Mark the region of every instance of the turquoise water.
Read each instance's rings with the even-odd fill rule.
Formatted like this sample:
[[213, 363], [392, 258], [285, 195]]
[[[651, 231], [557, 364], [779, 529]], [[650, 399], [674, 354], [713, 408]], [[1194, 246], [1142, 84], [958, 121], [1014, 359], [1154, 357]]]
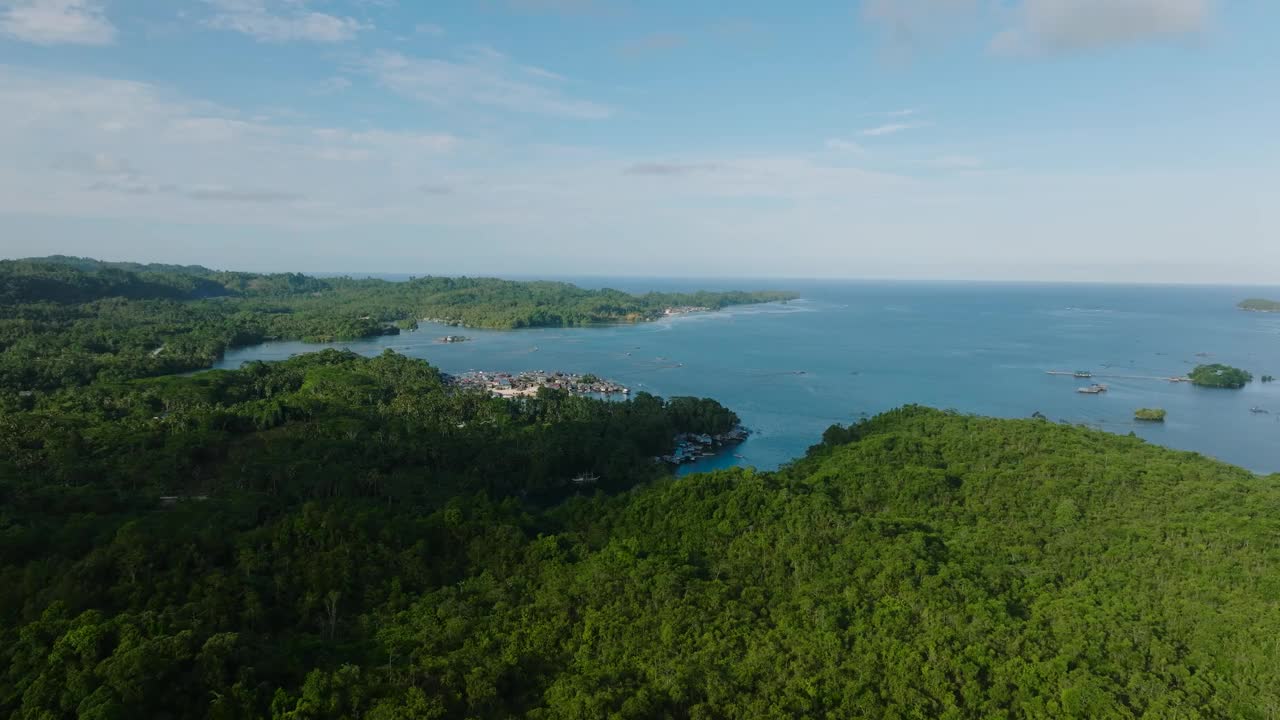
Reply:
[[[754, 434], [742, 446], [692, 467], [696, 471], [739, 464], [771, 469], [802, 454], [832, 423], [846, 423], [910, 402], [993, 416], [1026, 417], [1037, 411], [1051, 418], [1139, 436], [1166, 446], [1200, 452], [1261, 472], [1280, 472], [1280, 385], [1255, 382], [1241, 391], [1211, 390], [1151, 378], [1183, 375], [1200, 362], [1224, 362], [1261, 374], [1280, 375], [1280, 315], [1241, 312], [1234, 303], [1249, 296], [1280, 297], [1277, 289], [1154, 286], [870, 283], [577, 279], [584, 286], [606, 285], [629, 291], [785, 287], [803, 295], [791, 303], [744, 307], [638, 325], [509, 331], [464, 330], [472, 342], [442, 346], [433, 339], [458, 330], [425, 324], [415, 333], [333, 345], [372, 356], [387, 348], [429, 361], [446, 372], [552, 370], [593, 373], [661, 396], [692, 395], [713, 397], [736, 411]], [[220, 367], [237, 367], [245, 361], [282, 359], [320, 346], [287, 341], [229, 351]], [[1046, 375], [1047, 370], [1089, 370], [1097, 374], [1131, 376], [1098, 378], [1112, 389], [1102, 396], [1085, 396], [1074, 391], [1089, 381]], [[1136, 423], [1131, 416], [1138, 407], [1165, 407], [1169, 417], [1163, 425]], [[1269, 409], [1271, 414], [1250, 413], [1254, 406]]]

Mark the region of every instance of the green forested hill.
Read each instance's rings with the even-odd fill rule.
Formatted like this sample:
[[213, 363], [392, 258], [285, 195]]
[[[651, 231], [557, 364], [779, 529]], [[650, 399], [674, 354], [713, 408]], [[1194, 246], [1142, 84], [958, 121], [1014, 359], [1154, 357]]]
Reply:
[[399, 332], [397, 326], [425, 318], [495, 329], [651, 320], [671, 306], [722, 307], [794, 297], [782, 292], [656, 293], [633, 295], [610, 289], [590, 290], [559, 282], [518, 282], [495, 279], [428, 277], [405, 282], [342, 278], [321, 279], [295, 273], [261, 274], [215, 271], [198, 266], [144, 265], [57, 256], [19, 261], [0, 261], [0, 402], [6, 392], [46, 391], [104, 380], [124, 380], [209, 367], [229, 347], [283, 338], [316, 341], [346, 340]]
[[[514, 482], [532, 467], [449, 450], [448, 428], [507, 415], [490, 447], [542, 447], [527, 457], [555, 463], [569, 457], [588, 427], [624, 448], [639, 427], [662, 422], [661, 404], [622, 410], [547, 398], [522, 410], [503, 401], [432, 400], [415, 410], [418, 388], [432, 385], [431, 370], [394, 356], [366, 361], [334, 356], [142, 390], [100, 386], [43, 401], [40, 413], [60, 406], [77, 433], [38, 449], [40, 431], [9, 427], [7, 438], [44, 457], [19, 468], [3, 453], [0, 666], [0, 709], [18, 717], [617, 718], [1271, 718], [1280, 701], [1280, 476], [1262, 477], [1205, 458], [1099, 432], [1045, 422], [983, 419], [909, 407], [849, 428], [833, 428], [809, 455], [776, 474], [739, 470], [661, 480], [622, 493], [585, 493], [564, 502], [534, 501]], [[97, 414], [158, 399], [168, 407], [164, 433], [114, 422], [108, 431], [136, 439], [131, 451], [91, 451], [107, 431]], [[281, 397], [281, 424], [232, 426], [234, 453], [216, 452], [229, 438], [200, 435], [269, 409], [260, 398]], [[157, 474], [210, 497], [159, 507]], [[379, 460], [391, 437], [398, 440], [417, 464]], [[254, 462], [285, 469], [280, 486], [261, 484]], [[313, 456], [327, 442], [348, 443], [337, 465]], [[212, 397], [220, 419], [190, 423]]]

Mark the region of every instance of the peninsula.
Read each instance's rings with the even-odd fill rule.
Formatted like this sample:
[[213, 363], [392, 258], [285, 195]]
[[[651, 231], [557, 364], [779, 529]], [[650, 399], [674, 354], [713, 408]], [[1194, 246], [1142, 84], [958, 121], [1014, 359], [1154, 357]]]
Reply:
[[[0, 347], [0, 390], [43, 391], [88, 384], [97, 379], [122, 380], [209, 368], [229, 348], [271, 340], [344, 341], [415, 330], [419, 319], [430, 318], [455, 326], [496, 329], [581, 326], [652, 321], [691, 310], [714, 311], [728, 306], [789, 300], [797, 295], [781, 291], [661, 293], [631, 294], [611, 289], [586, 289], [562, 282], [519, 282], [491, 278], [427, 277], [398, 282], [375, 279], [319, 278], [297, 273], [262, 274], [213, 270], [205, 267], [106, 262], [85, 258], [55, 256], [0, 262], [0, 317], [20, 319], [5, 326]], [[453, 342], [466, 339], [452, 334]]]

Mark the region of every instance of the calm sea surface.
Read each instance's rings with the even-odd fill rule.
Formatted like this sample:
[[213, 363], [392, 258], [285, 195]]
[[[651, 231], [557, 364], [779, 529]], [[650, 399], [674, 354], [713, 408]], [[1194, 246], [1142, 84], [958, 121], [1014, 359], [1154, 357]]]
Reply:
[[[1280, 383], [1254, 383], [1240, 391], [1205, 389], [1158, 379], [1185, 373], [1201, 362], [1222, 362], [1262, 374], [1280, 375], [1280, 314], [1246, 313], [1233, 307], [1246, 296], [1280, 297], [1280, 289], [1160, 286], [655, 280], [578, 278], [580, 286], [610, 286], [627, 291], [785, 287], [803, 295], [791, 303], [744, 307], [638, 325], [509, 331], [463, 330], [472, 342], [444, 346], [433, 339], [458, 330], [425, 324], [418, 332], [334, 345], [372, 356], [387, 348], [429, 361], [446, 372], [552, 370], [593, 373], [662, 396], [695, 395], [713, 397], [736, 411], [754, 434], [739, 448], [691, 467], [695, 471], [740, 464], [772, 469], [802, 454], [832, 423], [846, 423], [910, 402], [992, 416], [1026, 417], [1036, 413], [1117, 433], [1135, 433], [1157, 444], [1204, 453], [1260, 472], [1280, 472]], [[249, 360], [277, 360], [322, 346], [284, 341], [230, 351], [219, 367], [234, 368]], [[1046, 375], [1047, 370], [1090, 370], [1111, 389], [1095, 397], [1074, 392], [1088, 381]], [[1165, 424], [1136, 423], [1132, 411], [1143, 406], [1167, 409]], [[1269, 409], [1271, 414], [1251, 413], [1253, 407]]]

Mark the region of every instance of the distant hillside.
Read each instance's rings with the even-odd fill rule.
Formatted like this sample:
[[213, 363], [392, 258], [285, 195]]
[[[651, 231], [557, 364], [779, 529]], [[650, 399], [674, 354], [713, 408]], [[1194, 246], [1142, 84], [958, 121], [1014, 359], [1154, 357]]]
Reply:
[[0, 261], [0, 305], [40, 302], [83, 303], [105, 298], [186, 300], [224, 296], [232, 293], [226, 286], [209, 276], [191, 272], [177, 272], [150, 270], [130, 270], [83, 259], [67, 258], [68, 263], [56, 258], [9, 261]]
[[134, 272], [167, 273], [199, 275], [212, 275], [215, 271], [201, 265], [180, 265], [153, 263], [144, 264], [133, 262], [119, 262], [103, 261], [91, 258], [60, 255], [42, 257], [24, 258], [21, 262], [46, 265], [65, 265], [81, 271], [90, 272], [110, 269]]
[[89, 383], [96, 379], [125, 379], [207, 368], [228, 348], [280, 338], [330, 342], [397, 333], [425, 318], [458, 325], [502, 329], [573, 326], [653, 320], [670, 308], [715, 310], [732, 305], [785, 300], [796, 296], [783, 292], [716, 292], [631, 294], [609, 289], [584, 289], [562, 282], [519, 282], [488, 278], [423, 277], [406, 282], [341, 277], [322, 279], [296, 273], [259, 274], [210, 270], [203, 267], [100, 262], [90, 258], [55, 257], [0, 262], [0, 392], [46, 390]]

